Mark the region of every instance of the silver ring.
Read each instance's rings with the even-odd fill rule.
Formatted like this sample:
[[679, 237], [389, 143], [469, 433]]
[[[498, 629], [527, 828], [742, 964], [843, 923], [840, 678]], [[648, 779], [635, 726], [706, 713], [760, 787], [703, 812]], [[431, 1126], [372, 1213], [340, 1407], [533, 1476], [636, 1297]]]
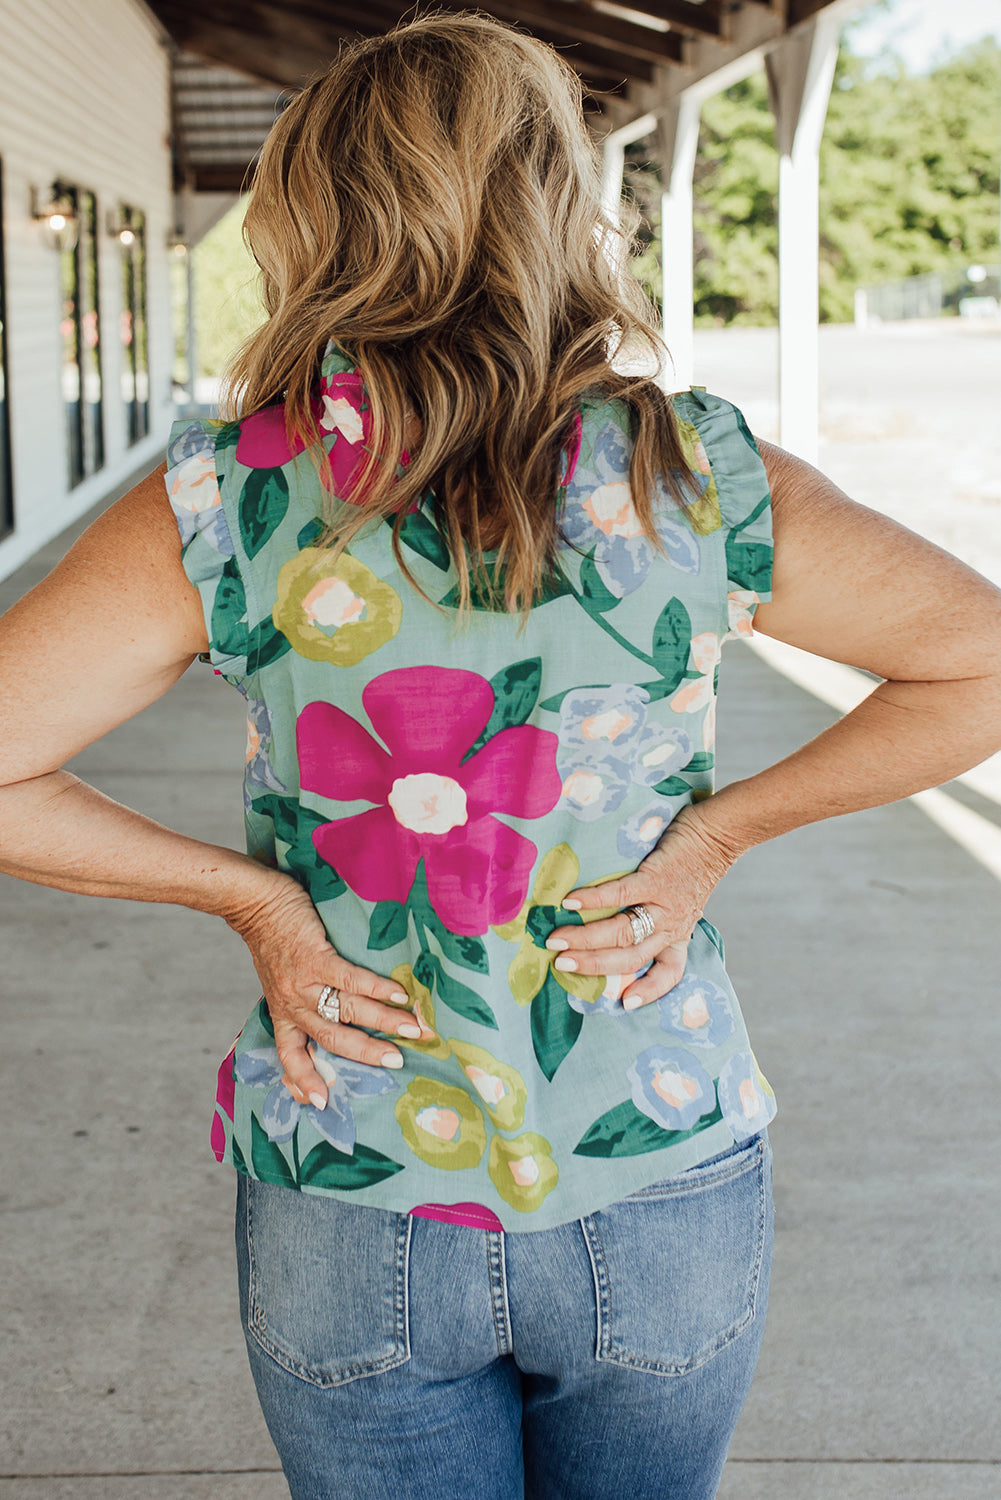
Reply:
[[647, 938], [653, 935], [655, 928], [655, 924], [647, 906], [640, 904], [625, 908], [625, 913], [629, 919], [632, 930], [634, 945], [639, 945]]
[[329, 985], [324, 985], [321, 991], [317, 1005], [317, 1012], [324, 1019], [333, 1023], [340, 1023], [340, 1008], [341, 996], [340, 991]]

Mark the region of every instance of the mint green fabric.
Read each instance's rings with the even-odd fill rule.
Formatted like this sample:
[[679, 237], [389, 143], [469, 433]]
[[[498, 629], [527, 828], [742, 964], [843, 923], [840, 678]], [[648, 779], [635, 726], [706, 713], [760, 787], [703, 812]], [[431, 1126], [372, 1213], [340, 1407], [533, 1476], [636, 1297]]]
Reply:
[[[716, 680], [722, 642], [750, 632], [756, 603], [771, 596], [771, 511], [764, 467], [739, 411], [699, 389], [673, 398], [694, 496], [685, 513], [663, 488], [656, 503], [660, 553], [640, 531], [628, 488], [631, 418], [623, 402], [587, 398], [565, 444], [558, 496], [561, 577], [526, 622], [483, 606], [463, 625], [454, 610], [456, 579], [429, 497], [406, 518], [405, 557], [436, 608], [407, 583], [393, 556], [389, 524], [370, 525], [335, 566], [317, 545], [323, 494], [311, 457], [289, 453], [280, 407], [231, 423], [181, 420], [171, 432], [166, 485], [181, 530], [185, 571], [202, 596], [213, 667], [247, 698], [248, 746], [244, 785], [248, 852], [294, 875], [308, 889], [335, 946], [351, 961], [395, 977], [439, 1035], [434, 1043], [401, 1042], [403, 1071], [366, 1067], [317, 1051], [331, 1093], [326, 1110], [299, 1106], [283, 1086], [266, 1001], [259, 1002], [222, 1066], [211, 1140], [217, 1155], [253, 1177], [403, 1212], [427, 1204], [468, 1204], [476, 1222], [539, 1230], [579, 1217], [751, 1137], [774, 1117], [774, 1098], [754, 1059], [715, 927], [698, 923], [681, 983], [654, 1004], [626, 1013], [618, 996], [627, 981], [560, 974], [543, 943], [554, 927], [574, 920], [557, 908], [569, 889], [636, 867], [683, 805], [713, 792]], [[315, 396], [325, 452], [345, 505], [368, 432], [364, 382], [347, 355], [330, 343]]]

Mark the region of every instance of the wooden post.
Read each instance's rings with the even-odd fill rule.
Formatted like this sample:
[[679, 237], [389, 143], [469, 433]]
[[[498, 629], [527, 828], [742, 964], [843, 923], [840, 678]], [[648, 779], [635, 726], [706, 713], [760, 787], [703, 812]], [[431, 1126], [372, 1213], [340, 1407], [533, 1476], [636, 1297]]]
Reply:
[[700, 121], [700, 99], [695, 94], [681, 93], [669, 102], [659, 120], [659, 131], [664, 189], [661, 198], [662, 285], [663, 332], [674, 366], [672, 389], [681, 390], [690, 387], [694, 374], [693, 310], [694, 294], [693, 261], [693, 176]]
[[808, 24], [789, 35], [766, 54], [766, 71], [780, 155], [779, 208], [780, 352], [780, 440], [783, 447], [815, 465], [819, 447], [819, 336], [818, 331], [819, 149], [837, 57], [841, 17], [822, 13]]

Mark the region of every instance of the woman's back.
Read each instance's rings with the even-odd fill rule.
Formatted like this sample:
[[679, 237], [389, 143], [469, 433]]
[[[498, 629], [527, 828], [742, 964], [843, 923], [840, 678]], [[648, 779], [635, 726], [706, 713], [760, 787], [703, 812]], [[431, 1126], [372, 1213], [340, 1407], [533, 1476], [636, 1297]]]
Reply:
[[[761, 1130], [775, 1112], [771, 1093], [756, 1067], [714, 928], [698, 923], [683, 980], [656, 1004], [626, 1013], [619, 997], [629, 980], [564, 972], [544, 945], [554, 928], [576, 920], [559, 906], [569, 891], [637, 867], [681, 807], [712, 792], [716, 673], [722, 639], [745, 631], [770, 586], [771, 518], [765, 469], [737, 411], [698, 390], [673, 398], [693, 499], [684, 510], [662, 482], [654, 504], [659, 551], [639, 524], [629, 486], [632, 423], [624, 401], [586, 397], [566, 439], [557, 507], [559, 572], [524, 620], [477, 597], [468, 618], [458, 617], [458, 578], [429, 496], [405, 518], [400, 536], [409, 582], [394, 554], [391, 521], [373, 520], [340, 555], [319, 545], [330, 500], [308, 456], [292, 460], [281, 407], [265, 408], [234, 424], [182, 423], [174, 428], [167, 485], [185, 544], [185, 569], [201, 591], [214, 666], [249, 699], [245, 792], [248, 852], [295, 874], [312, 896], [334, 945], [346, 959], [397, 979], [437, 1038], [408, 1042], [402, 1073], [317, 1054], [330, 1094], [326, 1110], [299, 1105], [286, 1088], [262, 1001], [223, 1066], [212, 1143], [251, 1176], [399, 1210], [458, 1201], [470, 1222], [539, 1229], [572, 1219], [707, 1158]], [[331, 341], [324, 358], [316, 408], [336, 491], [349, 502], [368, 433], [368, 395], [353, 362]]]

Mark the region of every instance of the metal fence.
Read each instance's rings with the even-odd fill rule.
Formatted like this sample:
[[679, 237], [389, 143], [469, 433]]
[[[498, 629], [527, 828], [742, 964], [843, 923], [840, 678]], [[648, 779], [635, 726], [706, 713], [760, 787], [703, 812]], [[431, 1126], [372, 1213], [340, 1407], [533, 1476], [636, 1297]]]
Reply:
[[857, 288], [854, 301], [854, 320], [857, 327], [866, 327], [886, 322], [957, 315], [965, 318], [1001, 316], [1001, 267], [971, 266], [951, 273], [929, 273]]

